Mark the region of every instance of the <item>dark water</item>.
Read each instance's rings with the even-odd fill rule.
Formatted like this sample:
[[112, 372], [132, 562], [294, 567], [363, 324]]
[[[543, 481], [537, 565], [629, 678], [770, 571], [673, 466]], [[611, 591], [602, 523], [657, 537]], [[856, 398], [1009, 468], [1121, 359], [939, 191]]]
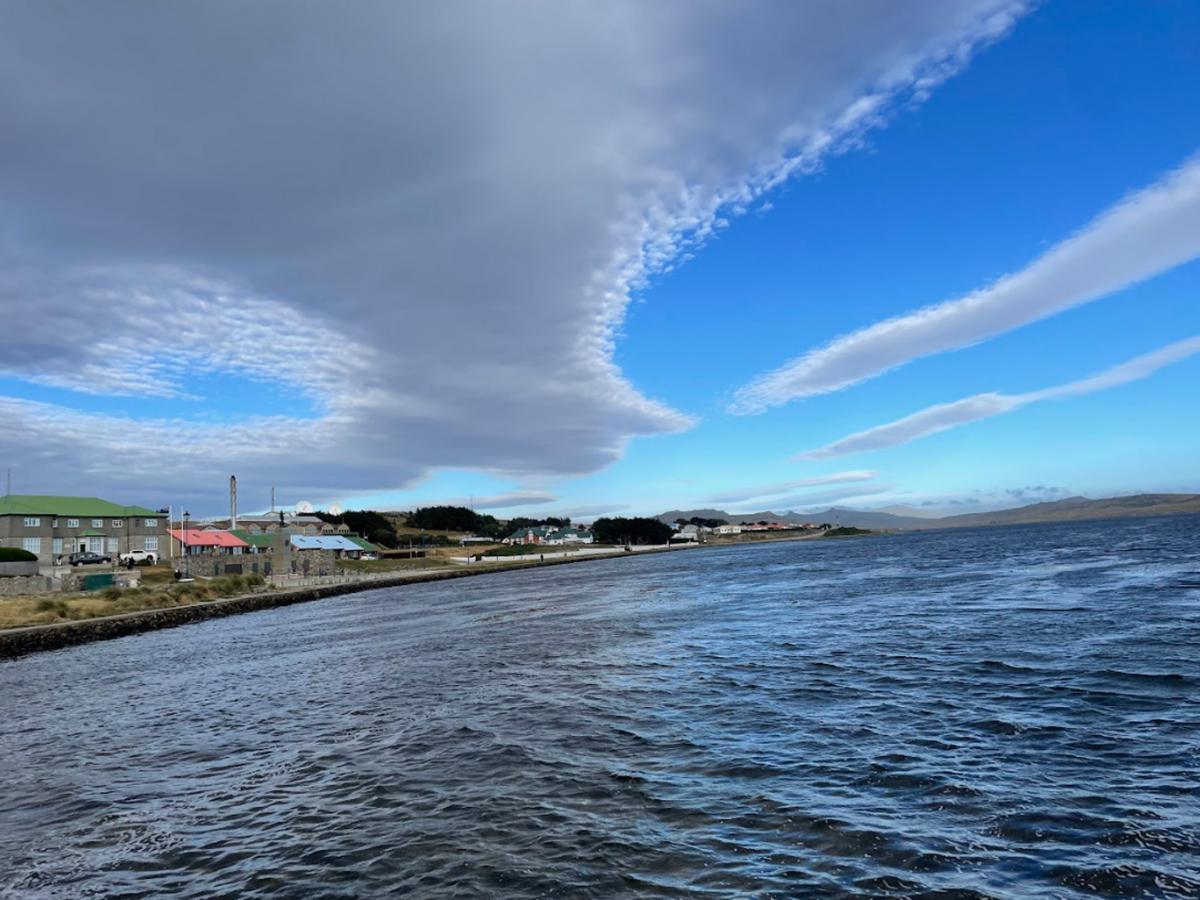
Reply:
[[1198, 896], [1200, 882], [1200, 519], [1065, 525], [692, 551], [372, 592], [0, 663], [0, 896], [365, 896], [403, 891], [420, 896], [610, 896], [614, 895], [1023, 897]]

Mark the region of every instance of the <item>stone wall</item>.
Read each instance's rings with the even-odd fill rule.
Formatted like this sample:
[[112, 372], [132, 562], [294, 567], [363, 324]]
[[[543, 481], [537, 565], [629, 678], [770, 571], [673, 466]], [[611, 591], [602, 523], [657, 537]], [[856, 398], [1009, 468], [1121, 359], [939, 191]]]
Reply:
[[26, 561], [0, 562], [0, 577], [11, 576], [22, 576], [35, 575], [39, 574], [39, 564], [36, 560]]
[[[271, 554], [194, 554], [187, 557], [186, 571], [189, 576], [205, 578], [237, 574], [242, 575], [259, 574], [265, 577], [270, 575], [273, 568]], [[176, 565], [181, 572], [185, 571], [182, 560], [177, 560]]]
[[57, 589], [54, 580], [49, 577], [38, 575], [30, 576], [16, 576], [0, 578], [0, 597], [11, 597], [51, 592]]

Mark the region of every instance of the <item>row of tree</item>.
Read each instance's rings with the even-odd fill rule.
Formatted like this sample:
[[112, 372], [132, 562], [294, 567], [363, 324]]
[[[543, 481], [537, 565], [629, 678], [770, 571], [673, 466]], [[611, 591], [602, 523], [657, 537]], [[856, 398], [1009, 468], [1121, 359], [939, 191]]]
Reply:
[[618, 517], [596, 519], [592, 527], [595, 542], [611, 544], [667, 544], [674, 532], [670, 526], [654, 518], [636, 517], [630, 518]]
[[378, 545], [389, 548], [395, 548], [400, 544], [392, 521], [380, 513], [369, 510], [362, 511], [347, 511], [337, 515], [319, 511], [315, 513], [322, 521], [337, 525], [344, 524], [353, 532]]

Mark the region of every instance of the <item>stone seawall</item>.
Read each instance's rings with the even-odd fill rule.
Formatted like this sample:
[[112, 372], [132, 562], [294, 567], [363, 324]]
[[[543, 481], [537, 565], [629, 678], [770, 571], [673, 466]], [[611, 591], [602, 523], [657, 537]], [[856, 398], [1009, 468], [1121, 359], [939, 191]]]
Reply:
[[616, 552], [610, 555], [508, 564], [503, 566], [471, 568], [401, 575], [391, 578], [254, 594], [170, 608], [151, 610], [70, 622], [11, 629], [0, 631], [0, 659], [11, 658], [35, 652], [54, 650], [76, 645], [243, 613], [280, 607], [339, 595], [383, 588], [448, 580], [590, 561], [641, 556], [648, 553], [667, 552], [664, 547], [630, 553]]

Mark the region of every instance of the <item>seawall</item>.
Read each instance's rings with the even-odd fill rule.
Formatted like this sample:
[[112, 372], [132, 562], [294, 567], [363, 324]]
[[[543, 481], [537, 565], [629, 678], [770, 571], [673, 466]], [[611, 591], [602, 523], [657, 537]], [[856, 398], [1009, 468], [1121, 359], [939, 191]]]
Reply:
[[640, 557], [649, 553], [671, 552], [677, 548], [652, 548], [631, 553], [617, 552], [610, 554], [496, 565], [481, 564], [477, 567], [399, 575], [392, 578], [251, 594], [175, 607], [142, 611], [62, 623], [16, 628], [0, 631], [0, 659], [9, 659], [36, 652], [48, 651], [91, 642], [110, 639], [243, 613], [292, 605], [334, 596], [383, 588], [497, 574], [514, 571], [593, 561]]

